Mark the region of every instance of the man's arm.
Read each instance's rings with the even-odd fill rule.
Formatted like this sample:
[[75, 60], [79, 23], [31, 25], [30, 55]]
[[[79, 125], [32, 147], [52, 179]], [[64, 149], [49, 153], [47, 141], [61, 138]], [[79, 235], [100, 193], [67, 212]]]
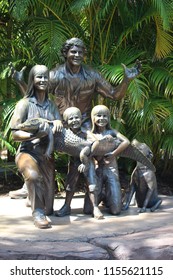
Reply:
[[124, 69], [124, 77], [122, 81], [118, 86], [114, 87], [108, 82], [103, 78], [100, 76], [97, 80], [97, 89], [96, 87], [97, 92], [101, 94], [102, 96], [107, 97], [114, 100], [120, 100], [124, 97], [128, 87], [131, 81], [139, 75], [141, 71], [141, 65], [140, 61], [137, 60], [135, 66], [131, 68], [127, 68], [123, 63], [122, 65]]
[[19, 86], [21, 92], [24, 96], [26, 94], [27, 86], [27, 85], [24, 80], [24, 72], [26, 68], [26, 66], [23, 67], [20, 71], [16, 71], [16, 70], [11, 62], [10, 61], [9, 66], [11, 71], [11, 75], [12, 77], [16, 82]]

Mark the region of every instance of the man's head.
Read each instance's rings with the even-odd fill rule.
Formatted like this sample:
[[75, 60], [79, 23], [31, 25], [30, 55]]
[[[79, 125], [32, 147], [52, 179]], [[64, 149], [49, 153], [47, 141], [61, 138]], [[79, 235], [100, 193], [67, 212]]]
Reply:
[[73, 47], [75, 47], [73, 46], [80, 47], [83, 51], [83, 53], [85, 56], [87, 51], [85, 46], [82, 40], [78, 38], [72, 38], [67, 40], [66, 41], [63, 45], [61, 51], [62, 54], [65, 59], [66, 59], [68, 51]]

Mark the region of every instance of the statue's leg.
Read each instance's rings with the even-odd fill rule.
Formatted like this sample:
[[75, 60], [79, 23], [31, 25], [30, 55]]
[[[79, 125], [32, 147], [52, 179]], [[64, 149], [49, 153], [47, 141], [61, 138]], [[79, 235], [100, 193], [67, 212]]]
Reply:
[[121, 211], [122, 205], [122, 197], [120, 183], [118, 174], [118, 170], [115, 169], [117, 168], [111, 167], [105, 167], [104, 170], [104, 176], [106, 177], [105, 186], [106, 197], [107, 205], [109, 208], [109, 212], [113, 215], [119, 215]]
[[91, 160], [90, 159], [89, 167], [88, 171], [84, 174], [86, 178], [87, 182], [88, 188], [89, 197], [91, 202], [93, 211], [92, 212], [93, 217], [97, 219], [103, 219], [103, 215], [100, 210], [98, 206], [98, 179], [96, 175], [95, 166], [94, 162]]
[[148, 189], [145, 200], [143, 206], [139, 211], [139, 213], [141, 213], [145, 212], [151, 197], [153, 193], [153, 190], [152, 189]]
[[157, 209], [158, 209], [162, 202], [162, 201], [160, 198], [155, 204], [154, 206], [150, 208], [150, 211], [153, 212]]
[[102, 219], [103, 217], [103, 215], [98, 207], [99, 203], [101, 202], [102, 192], [102, 181], [103, 183], [102, 176], [102, 168], [97, 167], [95, 170], [95, 164], [92, 160], [90, 163], [91, 164], [90, 166], [89, 173], [85, 175], [87, 179], [88, 190], [87, 191], [85, 195], [84, 204], [84, 213], [93, 215], [94, 217], [98, 219]]
[[131, 202], [133, 195], [134, 197], [135, 191], [135, 183], [132, 181], [130, 184], [129, 190], [130, 189], [128, 193], [127, 192], [127, 196], [126, 201], [124, 206], [123, 204], [122, 210], [127, 210], [128, 209]]
[[[146, 187], [146, 194], [142, 207], [139, 211], [140, 212], [145, 212], [147, 207], [148, 208], [153, 209], [153, 211], [157, 208], [158, 208], [161, 203], [159, 200], [157, 190], [157, 183], [155, 173], [154, 173], [150, 170], [149, 170], [143, 174], [143, 182], [142, 179], [140, 184], [142, 185], [139, 187], [144, 189], [145, 185]], [[157, 204], [158, 202], [158, 206]], [[142, 192], [142, 189], [141, 190]]]
[[66, 179], [65, 185], [66, 191], [66, 195], [64, 205], [58, 210], [54, 212], [55, 216], [64, 217], [62, 216], [70, 215], [71, 213], [71, 202], [73, 197], [76, 190], [77, 184], [79, 180], [80, 174], [78, 171], [78, 165], [72, 162], [72, 161], [70, 162], [69, 163], [69, 168], [68, 173]]
[[54, 201], [55, 191], [55, 170], [54, 159], [52, 158], [48, 158], [50, 159], [45, 159], [44, 164], [40, 164], [39, 168], [40, 168], [42, 175], [43, 173], [44, 187], [45, 185], [44, 192], [44, 197], [45, 203], [46, 215], [52, 215], [54, 211], [53, 210]]
[[39, 227], [40, 228], [46, 228], [50, 227], [50, 223], [47, 219], [45, 213], [45, 202], [44, 197], [45, 187], [43, 177], [41, 173], [38, 165], [35, 159], [30, 155], [26, 153], [20, 153], [16, 158], [16, 162], [19, 170], [23, 176], [28, 189], [29, 196], [31, 203], [32, 214], [33, 216], [35, 226]]

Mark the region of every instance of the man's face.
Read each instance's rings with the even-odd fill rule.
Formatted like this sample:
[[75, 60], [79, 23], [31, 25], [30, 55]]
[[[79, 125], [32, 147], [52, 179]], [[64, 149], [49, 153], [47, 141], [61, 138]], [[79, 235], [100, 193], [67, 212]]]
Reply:
[[81, 115], [76, 112], [77, 113], [73, 112], [70, 114], [69, 115], [67, 121], [68, 129], [69, 127], [72, 131], [76, 131], [80, 129], [81, 127]]
[[67, 53], [67, 60], [70, 65], [75, 66], [80, 66], [83, 61], [84, 57], [84, 55], [83, 48], [75, 46], [71, 47]]
[[94, 118], [94, 122], [97, 126], [102, 127], [106, 127], [106, 125], [107, 125], [109, 121], [109, 117], [107, 113], [108, 112], [102, 111], [98, 112], [97, 114], [95, 114]]

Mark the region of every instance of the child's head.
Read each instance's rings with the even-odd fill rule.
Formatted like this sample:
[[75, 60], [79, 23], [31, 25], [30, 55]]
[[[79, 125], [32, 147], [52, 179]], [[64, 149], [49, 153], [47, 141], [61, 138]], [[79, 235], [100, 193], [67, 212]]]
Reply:
[[107, 128], [105, 129], [109, 129], [111, 128], [110, 121], [110, 112], [108, 108], [104, 105], [98, 105], [94, 107], [93, 108], [91, 112], [92, 128], [92, 132], [96, 132], [97, 127], [100, 126]]
[[69, 128], [74, 131], [75, 130], [79, 130], [81, 128], [82, 118], [81, 111], [76, 107], [70, 107], [66, 109], [63, 114], [63, 119], [65, 126]]

